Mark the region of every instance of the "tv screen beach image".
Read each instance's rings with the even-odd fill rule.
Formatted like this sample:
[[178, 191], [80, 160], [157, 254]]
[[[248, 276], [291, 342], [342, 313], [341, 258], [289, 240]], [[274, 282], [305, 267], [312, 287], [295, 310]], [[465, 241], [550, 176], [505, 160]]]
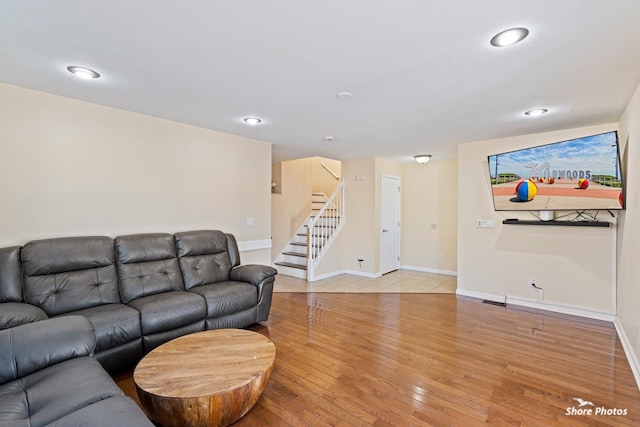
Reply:
[[600, 134], [488, 156], [488, 164], [495, 209], [508, 211], [525, 210], [606, 210], [623, 208], [622, 191], [622, 181], [617, 136], [616, 131]]

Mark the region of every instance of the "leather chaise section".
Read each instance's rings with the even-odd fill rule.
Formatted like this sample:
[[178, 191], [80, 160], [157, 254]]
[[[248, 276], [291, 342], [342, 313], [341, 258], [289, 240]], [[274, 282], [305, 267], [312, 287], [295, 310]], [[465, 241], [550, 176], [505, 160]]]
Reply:
[[[76, 426], [99, 427], [123, 427], [132, 425], [153, 427], [153, 423], [141, 419], [140, 408], [135, 404], [133, 400], [123, 396], [113, 396], [111, 398], [94, 403], [69, 414], [47, 425], [47, 427], [63, 427]], [[86, 420], [91, 420], [89, 424]], [[135, 419], [135, 424], [132, 423]]]
[[[95, 347], [95, 338], [93, 325], [86, 318], [79, 316], [69, 316], [62, 318], [58, 318], [22, 325], [15, 328], [0, 331], [0, 384], [12, 381], [71, 358], [91, 355]], [[50, 333], [55, 329], [55, 334]]]
[[29, 304], [13, 302], [9, 302], [0, 304], [0, 329], [11, 328], [23, 324], [37, 321], [47, 319], [48, 317], [44, 311], [37, 307]]
[[56, 318], [23, 325], [10, 329], [0, 331], [0, 425], [4, 427], [40, 427], [55, 425], [67, 427], [76, 426], [100, 426], [113, 425], [153, 427], [151, 423], [131, 400], [125, 396], [98, 361], [91, 357], [95, 344], [94, 325], [84, 316], [62, 316]]

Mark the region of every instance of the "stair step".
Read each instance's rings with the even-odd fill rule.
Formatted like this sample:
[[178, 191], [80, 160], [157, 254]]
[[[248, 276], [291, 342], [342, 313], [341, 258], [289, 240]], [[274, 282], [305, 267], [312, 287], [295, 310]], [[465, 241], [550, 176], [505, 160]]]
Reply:
[[[293, 243], [288, 243], [293, 246], [307, 247], [307, 243], [295, 242], [291, 242]], [[320, 245], [314, 245], [314, 247], [323, 247]]]
[[294, 256], [298, 257], [305, 258], [307, 257], [306, 253], [290, 252], [284, 252], [281, 254], [285, 255]]
[[294, 268], [302, 270], [307, 270], [307, 266], [305, 265], [291, 263], [285, 262], [276, 262], [275, 265], [278, 265], [286, 267]]
[[[313, 234], [313, 237], [318, 238], [328, 239], [331, 236], [327, 234]], [[301, 234], [297, 234], [297, 236], [303, 237], [307, 237], [307, 234], [305, 233]]]

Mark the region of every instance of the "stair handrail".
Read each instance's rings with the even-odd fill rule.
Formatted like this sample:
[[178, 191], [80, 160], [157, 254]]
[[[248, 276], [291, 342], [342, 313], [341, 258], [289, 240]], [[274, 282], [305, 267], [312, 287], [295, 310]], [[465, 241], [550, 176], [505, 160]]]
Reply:
[[321, 166], [337, 180], [340, 180], [340, 177], [331, 170], [328, 166], [321, 162]]
[[[345, 211], [345, 181], [343, 179], [326, 201], [318, 213], [310, 217], [307, 227], [307, 280], [313, 279], [313, 271], [326, 251], [325, 250], [332, 242], [336, 235], [336, 233], [346, 220]], [[326, 216], [328, 210], [332, 215]]]

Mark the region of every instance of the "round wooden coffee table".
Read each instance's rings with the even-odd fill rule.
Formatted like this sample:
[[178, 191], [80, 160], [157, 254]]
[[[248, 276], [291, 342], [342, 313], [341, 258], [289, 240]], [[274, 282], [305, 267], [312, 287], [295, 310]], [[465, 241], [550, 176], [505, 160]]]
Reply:
[[142, 359], [134, 371], [134, 380], [142, 406], [152, 420], [163, 426], [225, 426], [233, 423], [247, 413], [257, 401], [265, 387], [273, 369], [275, 357], [275, 347], [269, 339], [258, 333], [244, 330], [222, 329], [195, 333], [174, 339], [156, 348]]

